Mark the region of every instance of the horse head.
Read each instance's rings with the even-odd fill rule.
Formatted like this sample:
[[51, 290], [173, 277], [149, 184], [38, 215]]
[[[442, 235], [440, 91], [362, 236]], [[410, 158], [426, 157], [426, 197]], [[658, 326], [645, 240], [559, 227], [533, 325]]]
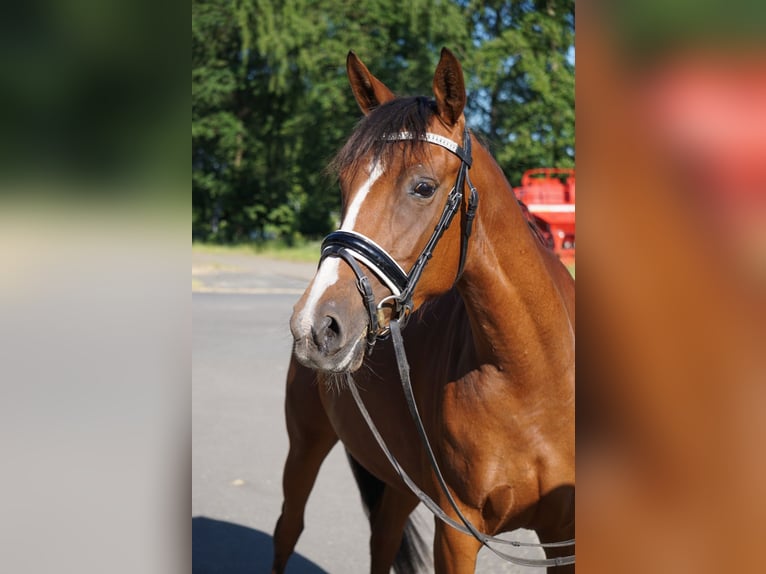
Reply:
[[460, 225], [448, 225], [456, 213], [463, 210], [467, 170], [470, 165], [470, 139], [463, 114], [466, 98], [462, 69], [456, 57], [444, 48], [433, 78], [434, 98], [418, 97], [397, 98], [351, 51], [347, 59], [347, 70], [352, 91], [364, 117], [332, 164], [338, 174], [342, 198], [342, 216], [340, 229], [326, 238], [318, 271], [295, 307], [290, 321], [296, 359], [315, 370], [334, 373], [357, 371], [376, 338], [385, 334], [387, 323], [393, 318], [404, 319], [423, 302], [450, 289], [462, 265]]

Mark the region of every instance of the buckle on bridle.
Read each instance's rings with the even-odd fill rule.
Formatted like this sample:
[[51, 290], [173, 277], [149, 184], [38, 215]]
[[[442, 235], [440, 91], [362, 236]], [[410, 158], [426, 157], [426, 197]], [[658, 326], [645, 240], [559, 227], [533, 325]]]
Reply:
[[[387, 339], [390, 333], [390, 322], [396, 320], [403, 326], [406, 324], [412, 311], [411, 301], [407, 302], [403, 302], [401, 297], [396, 295], [389, 295], [380, 300], [376, 307], [377, 329], [377, 337], [381, 339]], [[393, 303], [390, 309], [390, 315], [386, 323], [386, 319], [384, 305]]]

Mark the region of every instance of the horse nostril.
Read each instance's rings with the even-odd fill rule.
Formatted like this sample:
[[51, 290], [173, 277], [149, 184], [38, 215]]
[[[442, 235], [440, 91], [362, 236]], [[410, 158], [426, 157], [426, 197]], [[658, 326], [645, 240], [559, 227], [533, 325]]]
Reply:
[[340, 325], [334, 317], [328, 316], [324, 316], [316, 325], [311, 327], [311, 332], [313, 340], [318, 350], [324, 354], [330, 354], [338, 350], [341, 345], [341, 332]]
[[329, 320], [329, 324], [327, 326], [328, 331], [332, 333], [334, 337], [338, 337], [340, 334], [340, 326], [334, 317], [329, 316], [325, 318]]
[[321, 348], [321, 345], [324, 340], [326, 336], [325, 333], [330, 322], [332, 318], [328, 317], [324, 317], [323, 319], [311, 326], [311, 332], [313, 340], [317, 347]]

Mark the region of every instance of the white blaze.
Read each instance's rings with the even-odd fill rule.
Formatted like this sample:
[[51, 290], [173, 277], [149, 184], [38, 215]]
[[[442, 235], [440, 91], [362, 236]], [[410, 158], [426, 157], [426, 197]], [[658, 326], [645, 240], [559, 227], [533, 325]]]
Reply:
[[342, 231], [349, 231], [353, 230], [357, 218], [363, 204], [376, 180], [382, 175], [383, 171], [380, 165], [376, 163], [367, 180], [361, 187], [356, 194], [349, 208], [340, 228]]
[[[314, 315], [316, 305], [329, 287], [338, 281], [339, 259], [335, 257], [325, 258], [321, 264], [316, 274], [301, 314], [301, 324], [307, 334], [311, 326], [311, 319]], [[382, 175], [383, 170], [377, 163], [372, 170], [369, 177], [356, 193], [349, 207], [340, 229], [346, 231], [352, 231], [363, 204], [376, 180]]]

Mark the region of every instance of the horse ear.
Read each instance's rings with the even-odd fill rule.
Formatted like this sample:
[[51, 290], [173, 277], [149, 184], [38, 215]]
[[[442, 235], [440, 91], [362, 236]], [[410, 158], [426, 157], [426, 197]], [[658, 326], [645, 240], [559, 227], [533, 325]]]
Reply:
[[347, 58], [347, 72], [350, 84], [356, 100], [360, 108], [365, 115], [369, 114], [373, 109], [390, 100], [394, 99], [394, 95], [384, 84], [371, 74], [367, 68], [353, 51], [349, 51]]
[[439, 116], [446, 125], [451, 127], [455, 125], [462, 113], [466, 102], [466, 95], [462, 68], [459, 62], [452, 52], [446, 48], [442, 48], [441, 55], [433, 80], [433, 89]]

